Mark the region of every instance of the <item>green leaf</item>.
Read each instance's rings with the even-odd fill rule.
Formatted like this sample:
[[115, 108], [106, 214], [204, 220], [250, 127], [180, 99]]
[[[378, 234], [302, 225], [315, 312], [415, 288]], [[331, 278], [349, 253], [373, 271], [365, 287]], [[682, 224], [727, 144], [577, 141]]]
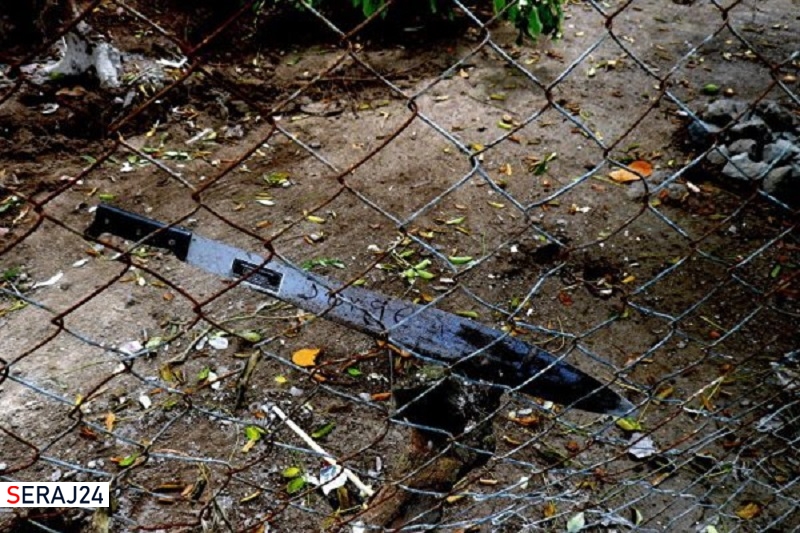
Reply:
[[0, 205], [0, 213], [3, 213], [12, 208], [22, 204], [21, 199], [15, 195], [11, 195], [6, 198], [3, 201]]
[[353, 367], [349, 367], [347, 370], [348, 375], [355, 378], [359, 377], [363, 375], [363, 372], [358, 369], [359, 368]]
[[283, 187], [289, 180], [290, 174], [286, 172], [275, 171], [277, 172], [272, 172], [263, 177], [263, 179], [269, 186], [274, 187]]
[[308, 260], [301, 263], [301, 268], [308, 271], [318, 267], [320, 268], [331, 267], [342, 269], [345, 269], [346, 267], [345, 263], [339, 259], [333, 258], [318, 258], [316, 259]]
[[287, 493], [291, 495], [300, 492], [305, 486], [306, 482], [304, 477], [300, 476], [292, 479], [287, 483], [286, 488]]
[[205, 366], [197, 375], [197, 380], [198, 382], [203, 381], [207, 379], [210, 373], [210, 367]]
[[251, 330], [245, 330], [237, 333], [238, 336], [251, 343], [256, 343], [260, 341], [262, 337], [258, 332]]
[[158, 347], [164, 342], [162, 337], [156, 336], [149, 339], [148, 339], [145, 345], [146, 350], [147, 349], [153, 349]]
[[428, 280], [432, 279], [436, 276], [434, 274], [426, 270], [417, 270], [415, 275], [423, 279]]
[[262, 436], [265, 432], [261, 427], [255, 426], [249, 425], [251, 426], [246, 426], [244, 430], [246, 438], [250, 441], [256, 441], [260, 440]]
[[296, 478], [302, 474], [302, 469], [296, 466], [291, 466], [284, 469], [281, 473], [283, 477], [288, 479], [292, 479]]
[[538, 9], [531, 9], [528, 15], [526, 30], [527, 34], [533, 39], [536, 39], [542, 32], [543, 26], [541, 21], [539, 15]]
[[121, 459], [118, 464], [122, 467], [127, 467], [132, 465], [136, 460], [139, 456], [139, 452], [136, 452]]
[[321, 439], [325, 437], [331, 433], [335, 427], [335, 424], [332, 422], [324, 425], [320, 427], [311, 433], [312, 438], [317, 439]]
[[623, 430], [628, 432], [639, 431], [643, 429], [640, 423], [637, 420], [627, 417], [617, 419], [616, 424], [619, 427]]
[[4, 281], [13, 281], [19, 277], [22, 272], [21, 267], [11, 267], [3, 271], [2, 275], [0, 277]]
[[461, 265], [469, 263], [473, 260], [473, 256], [450, 256], [448, 258], [451, 263], [455, 265]]
[[369, 17], [373, 15], [377, 10], [381, 8], [383, 4], [383, 0], [362, 0], [362, 10], [365, 17]]

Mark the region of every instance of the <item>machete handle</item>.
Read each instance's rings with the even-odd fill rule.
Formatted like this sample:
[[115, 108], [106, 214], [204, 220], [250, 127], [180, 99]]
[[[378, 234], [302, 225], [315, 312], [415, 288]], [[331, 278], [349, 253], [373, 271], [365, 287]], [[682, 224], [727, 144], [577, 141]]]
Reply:
[[171, 251], [182, 261], [186, 259], [191, 242], [192, 234], [189, 230], [176, 226], [170, 226], [161, 222], [106, 204], [99, 204], [96, 210], [94, 219], [89, 227], [84, 231], [87, 236], [96, 239], [103, 233], [108, 233], [124, 239], [153, 246]]

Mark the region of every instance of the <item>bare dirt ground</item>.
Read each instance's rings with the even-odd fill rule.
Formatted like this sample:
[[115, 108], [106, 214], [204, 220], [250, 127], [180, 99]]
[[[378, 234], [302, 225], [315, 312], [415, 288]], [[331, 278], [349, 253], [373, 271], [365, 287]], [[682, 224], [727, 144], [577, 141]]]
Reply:
[[[800, 45], [796, 0], [736, 3], [726, 29], [718, 7], [709, 2], [605, 2], [614, 24], [586, 2], [569, 2], [562, 40], [518, 46], [514, 30], [498, 23], [487, 36], [474, 26], [444, 42], [399, 45], [367, 39], [344, 51], [332, 36], [311, 44], [237, 48], [231, 31], [201, 59], [204, 67], [162, 94], [144, 75], [128, 80], [135, 102], [123, 110], [108, 93], [69, 79], [39, 87], [6, 85], [0, 111], [0, 248], [0, 360], [7, 376], [0, 375], [0, 478], [29, 480], [114, 480], [120, 490], [111, 530], [157, 529], [200, 530], [199, 519], [219, 530], [308, 531], [345, 527], [358, 513], [336, 513], [314, 489], [288, 495], [286, 469], [293, 466], [316, 475], [323, 464], [290, 429], [270, 418], [270, 406], [278, 405], [309, 433], [334, 424], [319, 443], [376, 488], [403, 483], [409, 426], [389, 419], [394, 405], [382, 394], [423, 365], [380, 348], [365, 337], [205, 274], [156, 249], [136, 249], [132, 269], [81, 236], [93, 217], [89, 208], [103, 200], [256, 252], [268, 245], [283, 257], [330, 277], [422, 303], [438, 297], [437, 307], [498, 327], [512, 323], [516, 334], [596, 376], [641, 407], [634, 418], [659, 452], [644, 460], [628, 454], [632, 435], [609, 418], [560, 409], [519, 394], [507, 394], [494, 419], [496, 453], [486, 466], [470, 473], [445, 504], [442, 531], [565, 531], [581, 512], [588, 528], [658, 531], [790, 531], [798, 529], [797, 399], [778, 381], [770, 364], [798, 347], [798, 244], [795, 215], [745, 191], [733, 189], [706, 170], [685, 137], [680, 102], [696, 113], [715, 98], [772, 99], [798, 114], [798, 61], [784, 63]], [[131, 14], [103, 4], [88, 21], [109, 33], [122, 50], [159, 58], [176, 47]], [[87, 515], [0, 512], [0, 529], [34, 531], [36, 522], [57, 530], [90, 531]], [[614, 162], [650, 162], [652, 196], [640, 198], [609, 177]], [[321, 348], [314, 374], [292, 363], [292, 353], [303, 348]], [[428, 258], [433, 279], [410, 282], [399, 273]], [[173, 32], [182, 21], [136, 1], [138, 9]], [[273, 430], [247, 448], [248, 426]], [[254, 373], [243, 383], [241, 369], [260, 353]], [[465, 255], [481, 261], [456, 266], [446, 259]], [[735, 96], [703, 94], [711, 82]], [[213, 340], [225, 330], [227, 346]]]

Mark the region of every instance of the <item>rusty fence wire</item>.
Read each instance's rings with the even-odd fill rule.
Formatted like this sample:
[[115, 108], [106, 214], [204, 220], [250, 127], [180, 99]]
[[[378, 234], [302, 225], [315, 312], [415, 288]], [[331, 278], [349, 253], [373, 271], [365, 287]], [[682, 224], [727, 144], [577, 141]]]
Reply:
[[[459, 35], [435, 38], [439, 27], [417, 28], [411, 18], [401, 39], [382, 38], [383, 10], [353, 24], [305, 1], [289, 22], [269, 3], [249, 1], [208, 11], [134, 0], [93, 0], [50, 29], [47, 41], [2, 65], [0, 205], [0, 481], [111, 481], [113, 504], [109, 509], [1, 509], [0, 528], [10, 531], [417, 531], [794, 531], [800, 528], [800, 403], [798, 378], [800, 299], [797, 211], [800, 186], [800, 24], [792, 1], [568, 1], [561, 39], [519, 42], [517, 30], [484, 3], [440, 2]], [[591, 413], [458, 373], [462, 360], [442, 364], [280, 301], [185, 264], [161, 249], [104, 235], [96, 240], [84, 235], [101, 201], [335, 280], [476, 321], [535, 346], [598, 379], [636, 406], [622, 417]], [[41, 65], [76, 32], [112, 46], [123, 57], [119, 86], [100, 88], [82, 78], [42, 77]], [[314, 35], [308, 44], [291, 41], [292, 29], [260, 46], [256, 26], [281, 29], [285, 22]], [[384, 9], [402, 11], [404, 2], [388, 2]]]

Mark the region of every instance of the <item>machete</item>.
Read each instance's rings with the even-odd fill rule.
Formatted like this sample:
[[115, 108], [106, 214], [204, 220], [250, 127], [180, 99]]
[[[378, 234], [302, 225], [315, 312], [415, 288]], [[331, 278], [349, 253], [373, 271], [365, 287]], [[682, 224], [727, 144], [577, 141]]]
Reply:
[[349, 328], [386, 341], [417, 356], [450, 366], [453, 372], [477, 381], [514, 388], [536, 397], [591, 412], [621, 416], [632, 411], [634, 406], [599, 381], [542, 350], [505, 333], [471, 320], [428, 306], [423, 306], [390, 297], [360, 287], [346, 286], [303, 270], [277, 257], [266, 261], [258, 255], [197, 235], [184, 227], [173, 226], [105, 204], [97, 206], [94, 220], [85, 233], [95, 240], [105, 233], [171, 251], [180, 260], [211, 273], [228, 278], [241, 279], [242, 284]]

